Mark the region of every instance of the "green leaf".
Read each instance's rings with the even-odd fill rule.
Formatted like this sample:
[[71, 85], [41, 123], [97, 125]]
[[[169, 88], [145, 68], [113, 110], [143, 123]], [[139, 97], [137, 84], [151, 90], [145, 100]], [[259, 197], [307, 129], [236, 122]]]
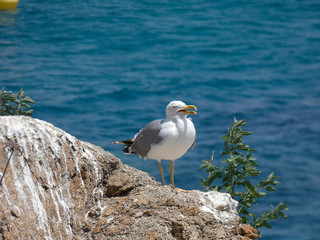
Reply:
[[273, 187], [271, 186], [267, 186], [264, 188], [268, 191], [272, 191], [274, 192], [277, 190]]
[[241, 216], [242, 222], [244, 224], [249, 223], [250, 222], [248, 217], [244, 216]]
[[280, 182], [275, 180], [275, 181], [272, 182], [272, 185], [276, 185], [274, 186], [280, 185]]
[[249, 175], [252, 176], [257, 176], [262, 172], [260, 170], [253, 168], [251, 168], [248, 172]]
[[221, 192], [222, 190], [221, 186], [214, 186], [212, 189], [216, 191], [217, 191]]
[[264, 226], [270, 229], [271, 228], [273, 227], [266, 221], [264, 221], [263, 223], [263, 227]]
[[214, 178], [222, 178], [223, 174], [222, 172], [215, 172], [213, 175]]
[[241, 214], [244, 214], [250, 216], [252, 215], [249, 213], [250, 212], [243, 208], [239, 210], [240, 215]]
[[284, 218], [288, 218], [288, 216], [284, 213], [280, 211], [279, 210], [278, 215]]
[[22, 102], [21, 105], [23, 107], [30, 108], [30, 107], [26, 102]]
[[28, 103], [35, 103], [35, 101], [28, 96], [25, 96], [24, 101]]
[[274, 178], [274, 172], [273, 172], [268, 175], [268, 179], [270, 179]]
[[246, 124], [245, 119], [243, 119], [239, 121], [238, 122], [234, 116], [234, 123], [233, 128], [235, 128], [246, 125], [247, 123]]
[[232, 187], [231, 186], [227, 186], [225, 190], [228, 194], [229, 193], [232, 191]]
[[17, 97], [19, 98], [17, 99], [22, 99], [22, 98], [24, 94], [24, 92], [21, 87]]
[[252, 208], [251, 207], [251, 204], [248, 202], [243, 202], [242, 205], [243, 206], [247, 208], [248, 209]]
[[249, 135], [253, 134], [253, 132], [245, 131], [242, 133], [245, 135]]
[[32, 109], [27, 111], [24, 113], [26, 116], [31, 116], [33, 114], [34, 110]]
[[287, 209], [288, 205], [281, 202], [280, 202], [277, 207], [279, 210], [289, 210]]

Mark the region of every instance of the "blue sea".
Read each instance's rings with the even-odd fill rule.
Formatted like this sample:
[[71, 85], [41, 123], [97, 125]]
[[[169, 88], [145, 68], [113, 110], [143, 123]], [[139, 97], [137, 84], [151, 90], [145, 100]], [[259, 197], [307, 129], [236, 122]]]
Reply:
[[[122, 159], [124, 163], [147, 172], [161, 182], [156, 161], [150, 160], [145, 161], [136, 156], [123, 155], [120, 145], [113, 145], [112, 141], [133, 137], [136, 132], [152, 120], [165, 117], [165, 106], [172, 100], [178, 99], [197, 106], [199, 114], [191, 116], [198, 132], [196, 147], [175, 162], [175, 184], [179, 188], [204, 190], [199, 181], [207, 176], [204, 170], [199, 170], [203, 159], [209, 159], [214, 150], [216, 164], [222, 151], [223, 137], [234, 117], [249, 121], [245, 129], [254, 133], [243, 140], [258, 152], [254, 153], [263, 177], [274, 171], [281, 183], [276, 193], [270, 193], [260, 201], [255, 210], [259, 212], [269, 209], [270, 204], [277, 205], [281, 200], [289, 205], [288, 218], [271, 222], [273, 229], [262, 229], [262, 239], [292, 239], [307, 240], [320, 239], [320, 0], [205, 1], [181, 0], [174, 1], [126, 0], [79, 0], [61, 1], [20, 0], [17, 9], [0, 12], [0, 87], [16, 92], [22, 87], [29, 96], [38, 102], [33, 107], [35, 117], [49, 122], [80, 139], [102, 147]], [[169, 184], [169, 161], [163, 161], [166, 180]]]

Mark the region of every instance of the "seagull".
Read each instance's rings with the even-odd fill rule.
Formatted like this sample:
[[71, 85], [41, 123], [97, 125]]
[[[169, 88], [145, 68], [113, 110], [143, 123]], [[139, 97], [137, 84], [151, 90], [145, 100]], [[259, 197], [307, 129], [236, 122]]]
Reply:
[[166, 118], [152, 121], [143, 128], [135, 135], [133, 139], [129, 139], [121, 141], [113, 141], [114, 144], [120, 144], [125, 146], [122, 151], [126, 154], [131, 154], [138, 155], [142, 158], [147, 159], [153, 159], [158, 161], [158, 166], [163, 185], [165, 185], [165, 182], [163, 174], [163, 169], [161, 165], [161, 160], [170, 160], [170, 174], [172, 187], [174, 188], [174, 161], [184, 155], [188, 150], [194, 146], [196, 138], [196, 131], [191, 118], [186, 117], [190, 114], [196, 114], [196, 112], [191, 110], [198, 110], [194, 105], [187, 105], [181, 101], [171, 101], [166, 108]]

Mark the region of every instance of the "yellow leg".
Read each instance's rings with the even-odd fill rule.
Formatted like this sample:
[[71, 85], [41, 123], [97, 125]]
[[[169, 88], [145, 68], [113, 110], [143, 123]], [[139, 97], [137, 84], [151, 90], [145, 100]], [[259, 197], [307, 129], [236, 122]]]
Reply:
[[159, 170], [160, 172], [163, 185], [165, 185], [165, 183], [163, 173], [163, 169], [161, 165], [161, 161], [159, 161]]
[[174, 160], [172, 160], [170, 164], [170, 170], [171, 182], [171, 186], [176, 190], [180, 192], [182, 192], [186, 193], [188, 191], [178, 188], [177, 189], [174, 185]]
[[171, 183], [172, 187], [174, 187], [174, 161], [172, 160], [170, 164], [170, 169]]

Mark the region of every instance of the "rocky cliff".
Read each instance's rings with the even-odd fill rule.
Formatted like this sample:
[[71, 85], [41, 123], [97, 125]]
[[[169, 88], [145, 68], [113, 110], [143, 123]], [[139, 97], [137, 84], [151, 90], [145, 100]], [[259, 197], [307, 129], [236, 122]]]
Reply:
[[[9, 117], [0, 117], [0, 175], [3, 179], [0, 188], [0, 239], [241, 239], [256, 238], [255, 234], [250, 233], [252, 228], [240, 225], [240, 219], [236, 211], [237, 202], [231, 199], [228, 194], [213, 192], [206, 193], [198, 191], [179, 192], [168, 186], [163, 187], [146, 173], [122, 164], [120, 160], [101, 148], [79, 140], [67, 133], [46, 122], [28, 117], [11, 116]], [[10, 160], [4, 176], [2, 176], [9, 159]]]

